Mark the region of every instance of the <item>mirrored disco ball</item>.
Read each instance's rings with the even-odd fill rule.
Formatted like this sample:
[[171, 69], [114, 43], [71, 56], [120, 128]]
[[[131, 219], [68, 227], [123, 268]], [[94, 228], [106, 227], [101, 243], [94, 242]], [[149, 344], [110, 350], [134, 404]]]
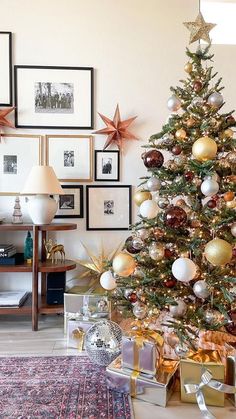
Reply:
[[120, 354], [121, 350], [122, 331], [120, 327], [115, 323], [111, 321], [105, 320], [97, 322], [87, 331], [85, 338], [85, 349], [90, 359], [95, 363], [104, 366], [108, 365]]

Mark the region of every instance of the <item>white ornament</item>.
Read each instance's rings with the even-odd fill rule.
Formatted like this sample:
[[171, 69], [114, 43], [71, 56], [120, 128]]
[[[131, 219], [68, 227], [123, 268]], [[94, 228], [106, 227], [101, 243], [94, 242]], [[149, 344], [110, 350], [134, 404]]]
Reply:
[[147, 184], [147, 189], [152, 192], [154, 192], [160, 189], [161, 185], [161, 184], [160, 180], [156, 177], [150, 177], [152, 178], [148, 179]]
[[178, 300], [176, 301], [177, 305], [171, 305], [169, 306], [169, 310], [172, 315], [172, 316], [177, 318], [179, 317], [183, 317], [187, 310], [187, 306], [183, 300]]
[[210, 295], [210, 293], [207, 284], [204, 280], [200, 280], [196, 282], [193, 287], [194, 294], [199, 298], [204, 299], [208, 298]]
[[220, 93], [216, 92], [215, 92], [211, 94], [208, 98], [207, 102], [212, 106], [216, 107], [220, 107], [222, 105], [224, 100], [222, 95]]
[[191, 103], [192, 106], [199, 106], [203, 104], [204, 102], [203, 98], [197, 96], [197, 97], [194, 98]]
[[181, 107], [181, 102], [179, 98], [177, 96], [173, 95], [168, 99], [167, 104], [168, 109], [172, 112], [174, 112], [178, 111]]
[[182, 282], [188, 282], [192, 280], [195, 276], [196, 274], [197, 268], [194, 262], [190, 259], [181, 257], [181, 258], [176, 259], [172, 266], [172, 273], [174, 277], [178, 280]]
[[140, 206], [140, 215], [145, 218], [150, 219], [152, 219], [156, 217], [158, 213], [158, 207], [156, 203], [152, 200], [145, 200]]
[[235, 238], [236, 236], [236, 223], [233, 223], [231, 227], [231, 233]]
[[115, 289], [117, 286], [116, 282], [111, 271], [106, 271], [101, 275], [100, 279], [100, 283], [101, 285], [104, 289], [109, 291]]
[[219, 189], [219, 185], [214, 179], [210, 178], [203, 181], [201, 185], [201, 191], [205, 196], [209, 197], [213, 196], [218, 193]]

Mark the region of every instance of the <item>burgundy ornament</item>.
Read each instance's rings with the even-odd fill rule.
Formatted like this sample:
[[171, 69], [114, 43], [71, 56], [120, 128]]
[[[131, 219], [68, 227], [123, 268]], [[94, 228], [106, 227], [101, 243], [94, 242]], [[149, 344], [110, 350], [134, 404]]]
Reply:
[[236, 311], [230, 312], [228, 314], [230, 318], [230, 323], [229, 323], [226, 325], [225, 326], [226, 330], [231, 334], [235, 336], [236, 336]]
[[144, 165], [148, 168], [159, 168], [163, 165], [164, 159], [164, 158], [161, 152], [157, 150], [154, 149], [147, 152], [146, 152], [142, 158], [143, 158]]
[[193, 88], [195, 92], [199, 92], [201, 90], [203, 86], [201, 81], [197, 80], [193, 83]]
[[207, 205], [210, 209], [214, 209], [216, 206], [216, 200], [212, 199], [207, 202]]
[[232, 253], [232, 257], [235, 258], [236, 258], [236, 246], [234, 249], [233, 247]]
[[181, 153], [182, 149], [180, 145], [175, 145], [172, 149], [172, 153], [175, 155], [179, 155]]
[[194, 177], [194, 173], [190, 171], [187, 171], [184, 175], [185, 180], [188, 181], [192, 181]]
[[127, 298], [128, 298], [128, 299], [132, 304], [137, 302], [137, 298], [138, 300], [136, 293], [132, 292], [133, 293], [129, 294]]
[[186, 224], [187, 220], [187, 215], [185, 211], [180, 207], [176, 206], [171, 206], [166, 210], [164, 218], [165, 224], [169, 227], [173, 228], [177, 228], [181, 227]]
[[164, 250], [164, 257], [168, 259], [174, 256], [174, 251], [167, 248]]
[[226, 118], [226, 122], [229, 124], [234, 124], [235, 122], [235, 118], [231, 115]]
[[140, 252], [141, 249], [135, 249], [133, 246], [133, 238], [134, 237], [130, 236], [126, 239], [125, 243], [125, 247], [128, 252], [132, 254], [136, 254]]
[[173, 278], [168, 278], [170, 279], [164, 280], [164, 286], [168, 288], [173, 288], [175, 286], [177, 281]]

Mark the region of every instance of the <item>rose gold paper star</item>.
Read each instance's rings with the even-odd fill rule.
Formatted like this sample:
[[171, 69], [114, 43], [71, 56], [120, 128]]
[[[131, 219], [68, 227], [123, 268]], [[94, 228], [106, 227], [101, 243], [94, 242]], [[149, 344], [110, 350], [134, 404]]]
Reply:
[[216, 26], [216, 24], [210, 23], [205, 22], [205, 21], [201, 13], [199, 13], [195, 21], [196, 22], [185, 22], [183, 23], [186, 28], [190, 31], [190, 42], [188, 43], [192, 43], [196, 41], [201, 39], [207, 42], [207, 43], [211, 43], [210, 42], [209, 32]]
[[137, 117], [137, 116], [128, 119], [123, 121], [121, 121], [119, 108], [119, 105], [117, 105], [113, 120], [110, 119], [99, 113], [100, 116], [106, 125], [106, 128], [104, 128], [100, 130], [93, 132], [96, 134], [107, 134], [108, 136], [105, 145], [103, 149], [105, 150], [109, 145], [113, 143], [117, 144], [118, 148], [122, 150], [123, 142], [123, 140], [134, 139], [139, 139], [134, 135], [128, 131], [128, 128], [131, 124]]
[[8, 107], [10, 108], [1, 109], [0, 112], [0, 128], [5, 126], [8, 127], [14, 128], [14, 126], [11, 122], [6, 119], [6, 116], [16, 108], [12, 107]]

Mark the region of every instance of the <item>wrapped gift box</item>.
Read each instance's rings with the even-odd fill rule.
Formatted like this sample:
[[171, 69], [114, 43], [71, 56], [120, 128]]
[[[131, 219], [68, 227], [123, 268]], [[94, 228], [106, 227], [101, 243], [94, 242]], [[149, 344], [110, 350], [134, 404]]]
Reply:
[[144, 401], [165, 407], [173, 391], [176, 379], [176, 373], [179, 363], [178, 361], [164, 360], [155, 377], [149, 376], [145, 374], [123, 368], [122, 367], [121, 357], [119, 357], [106, 368], [107, 386], [111, 389], [119, 392], [130, 393], [131, 396]]
[[[181, 402], [196, 403], [196, 394], [187, 394], [185, 390], [184, 385], [191, 384], [200, 384], [203, 371], [207, 369], [212, 373], [213, 379], [218, 381], [224, 383], [225, 373], [225, 368], [217, 351], [207, 350], [200, 350], [196, 353], [192, 354], [186, 359], [182, 359], [180, 362], [180, 374], [181, 396]], [[202, 391], [206, 404], [206, 405], [217, 406], [224, 406], [225, 394], [213, 389], [208, 386], [203, 386]]]
[[[227, 358], [227, 384], [236, 387], [236, 355], [229, 355]], [[234, 405], [236, 408], [236, 394], [228, 394], [228, 397]]]
[[76, 348], [80, 350], [81, 352], [84, 348], [84, 340], [87, 330], [95, 323], [93, 322], [71, 319], [69, 321], [68, 319], [67, 330], [67, 347], [72, 348]]

